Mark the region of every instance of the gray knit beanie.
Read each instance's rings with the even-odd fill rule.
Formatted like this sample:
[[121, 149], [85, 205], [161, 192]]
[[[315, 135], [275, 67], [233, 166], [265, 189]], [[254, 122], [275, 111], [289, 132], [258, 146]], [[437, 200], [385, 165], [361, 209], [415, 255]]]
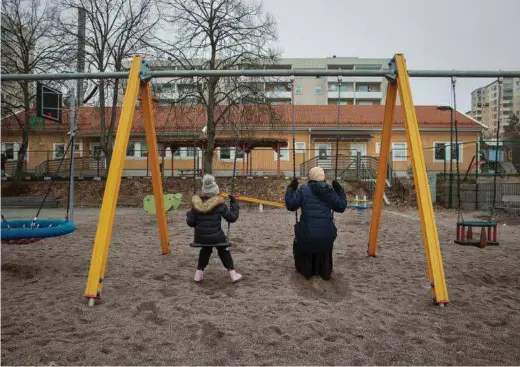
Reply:
[[218, 186], [215, 181], [215, 178], [211, 175], [207, 174], [203, 176], [202, 196], [207, 197], [211, 197], [215, 196], [219, 194], [220, 190]]

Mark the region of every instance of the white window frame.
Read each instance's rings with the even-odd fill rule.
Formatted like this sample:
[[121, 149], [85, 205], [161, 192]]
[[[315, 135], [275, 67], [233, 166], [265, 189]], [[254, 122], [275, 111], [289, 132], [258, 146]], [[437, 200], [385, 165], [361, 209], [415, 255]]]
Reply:
[[[194, 147], [181, 147], [176, 150], [176, 154], [174, 157], [175, 160], [193, 160], [197, 155], [200, 151], [200, 148], [196, 147], [195, 154], [194, 156], [188, 156], [188, 148], [192, 149]], [[170, 152], [170, 158], [171, 156], [171, 150]]]
[[306, 151], [306, 143], [304, 142], [295, 142], [295, 153], [305, 153]]
[[81, 158], [83, 155], [83, 142], [74, 142], [75, 146], [78, 146], [78, 149], [75, 148], [74, 151], [75, 149], [75, 154], [78, 154]]
[[[229, 148], [230, 154], [230, 158], [228, 159], [229, 158], [222, 159], [221, 156], [221, 147], [217, 148], [218, 154], [218, 160], [222, 162], [232, 162], [234, 161], [237, 148], [231, 147], [226, 147], [224, 148]], [[243, 161], [243, 157], [245, 156], [245, 152], [243, 152], [242, 158], [237, 157], [237, 162]]]
[[[434, 149], [433, 150], [433, 162], [436, 163], [450, 162], [451, 152], [451, 146], [449, 141], [434, 141], [433, 144]], [[443, 144], [441, 143], [445, 144], [445, 160], [440, 160], [436, 159], [435, 154], [435, 145], [438, 144]], [[458, 142], [459, 154], [459, 163], [463, 162], [463, 149], [464, 145], [463, 142]], [[456, 161], [456, 158], [452, 158], [452, 161]], [[457, 143], [453, 142], [453, 146]]]
[[[438, 163], [449, 162], [448, 154], [448, 150], [451, 154], [451, 150], [450, 143], [445, 141], [434, 141], [433, 144], [433, 161], [434, 163]], [[444, 144], [445, 146], [445, 159], [443, 160], [436, 159], [436, 145], [439, 144]]]
[[[1, 150], [4, 154], [6, 150], [6, 144], [13, 144], [13, 158], [11, 159], [7, 159], [8, 162], [17, 161], [18, 159], [18, 152], [20, 148], [21, 142], [15, 141], [5, 141], [7, 142], [2, 142]], [[29, 160], [29, 144], [28, 144], [25, 157], [25, 161], [28, 162]]]
[[[143, 156], [142, 153], [143, 146], [146, 146], [146, 142], [140, 141], [134, 141], [132, 140], [128, 142], [130, 143], [128, 144], [133, 143], [134, 145], [134, 154], [135, 155], [131, 156], [126, 155], [126, 159], [135, 160], [146, 160], [148, 156]], [[147, 151], [148, 154], [148, 148], [146, 151]]]
[[[464, 142], [460, 141], [458, 142], [459, 156], [459, 163], [462, 163], [463, 161], [463, 152]], [[451, 157], [451, 147], [449, 143], [447, 144], [450, 148], [450, 159]], [[452, 161], [456, 161], [458, 159], [456, 158], [452, 158]], [[457, 143], [453, 142], [454, 145]], [[449, 162], [449, 159], [446, 160]]]
[[[281, 153], [282, 151], [286, 152], [285, 156], [284, 158], [284, 154], [281, 154], [280, 161], [289, 161], [289, 156], [290, 156], [289, 152], [289, 148], [287, 147], [283, 148], [280, 148]], [[278, 161], [278, 154], [275, 150], [274, 153], [274, 161]]]
[[66, 151], [65, 153], [66, 147], [66, 143], [53, 143], [53, 159], [60, 159], [64, 157], [58, 157], [56, 154], [56, 147], [59, 146], [63, 146], [63, 150], [65, 157], [66, 155]]
[[376, 142], [375, 149], [375, 153], [378, 158], [380, 156], [381, 146], [381, 142]]
[[[405, 142], [393, 142], [392, 145], [392, 161], [398, 162], [397, 161], [405, 162], [408, 160], [408, 156], [407, 152], [408, 150], [407, 143]], [[404, 145], [405, 149], [404, 148], [404, 153], [405, 157], [396, 157], [395, 154], [396, 151], [395, 146], [397, 146], [398, 145]], [[403, 152], [403, 150], [402, 149], [398, 149], [399, 152]]]

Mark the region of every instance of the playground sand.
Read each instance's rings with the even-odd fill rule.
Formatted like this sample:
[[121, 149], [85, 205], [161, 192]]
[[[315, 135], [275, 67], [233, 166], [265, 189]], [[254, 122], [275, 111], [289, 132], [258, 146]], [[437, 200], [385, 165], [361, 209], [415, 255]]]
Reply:
[[451, 304], [444, 308], [430, 305], [424, 253], [417, 213], [406, 208], [383, 214], [379, 258], [366, 258], [368, 224], [357, 224], [355, 211], [336, 216], [339, 235], [336, 245], [334, 279], [330, 282], [304, 280], [294, 272], [291, 255], [293, 215], [282, 210], [243, 211], [237, 224], [232, 227], [233, 254], [237, 270], [245, 276], [239, 284], [231, 284], [215, 253], [202, 284], [192, 283], [197, 251], [188, 246], [193, 232], [184, 225], [184, 211], [169, 213], [173, 254], [161, 257], [155, 220], [138, 209], [118, 209], [102, 299], [94, 308], [88, 308], [83, 297], [97, 221], [98, 210], [81, 209], [76, 212], [78, 229], [74, 234], [23, 247], [2, 246], [1, 351], [3, 365], [271, 365], [516, 365], [520, 363], [520, 254], [518, 246], [520, 224], [499, 227], [500, 247], [484, 249], [461, 247], [452, 244], [456, 214], [452, 212], [436, 212]]

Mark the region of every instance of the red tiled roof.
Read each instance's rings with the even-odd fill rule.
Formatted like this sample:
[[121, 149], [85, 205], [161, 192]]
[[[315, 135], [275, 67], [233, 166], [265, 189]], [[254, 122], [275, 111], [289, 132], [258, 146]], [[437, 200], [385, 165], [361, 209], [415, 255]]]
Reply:
[[[158, 133], [199, 131], [206, 125], [206, 109], [200, 106], [194, 107], [168, 106], [155, 106], [154, 111], [156, 129]], [[340, 107], [340, 126], [356, 128], [382, 128], [384, 113], [384, 106], [366, 106], [349, 105]], [[331, 105], [324, 106], [308, 105], [297, 105], [294, 110], [296, 127], [324, 127], [337, 128], [337, 106]], [[272, 106], [273, 113], [269, 114], [265, 109], [257, 107], [244, 107], [242, 116], [248, 116], [242, 120], [248, 120], [247, 128], [260, 127], [290, 127], [292, 123], [292, 106]], [[451, 110], [440, 110], [435, 106], [416, 106], [416, 114], [421, 128], [449, 128], [451, 123]], [[95, 107], [82, 107], [77, 113], [77, 130], [79, 134], [95, 133], [100, 130], [100, 109]], [[481, 129], [482, 126], [464, 114], [456, 112], [459, 129]], [[144, 131], [143, 118], [140, 108], [136, 108], [132, 132], [137, 133]], [[403, 115], [401, 106], [396, 106], [394, 126], [403, 127]], [[17, 124], [13, 116], [2, 121], [2, 129], [17, 128]], [[45, 129], [59, 128], [60, 125], [47, 120]], [[107, 123], [109, 122], [112, 108], [106, 108], [105, 114]], [[68, 121], [68, 111], [63, 112], [63, 122]], [[117, 106], [116, 115], [118, 119], [122, 108]], [[216, 117], [220, 116], [223, 106], [216, 111]], [[68, 126], [68, 122], [60, 127]]]

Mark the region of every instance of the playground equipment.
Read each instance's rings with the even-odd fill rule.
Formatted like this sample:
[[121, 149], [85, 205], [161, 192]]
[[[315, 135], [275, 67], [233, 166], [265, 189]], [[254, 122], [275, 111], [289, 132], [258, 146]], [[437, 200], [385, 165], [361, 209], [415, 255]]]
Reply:
[[[166, 212], [178, 209], [181, 203], [182, 199], [182, 193], [177, 193], [175, 194], [168, 194], [164, 195], [164, 207]], [[155, 199], [154, 195], [146, 195], [143, 199], [143, 208], [147, 214], [156, 214], [156, 210]]]
[[[149, 81], [151, 77], [174, 78], [199, 77], [279, 77], [283, 76], [296, 77], [302, 76], [331, 77], [343, 76], [348, 77], [385, 77], [389, 81], [387, 89], [384, 122], [369, 238], [368, 251], [369, 256], [376, 256], [378, 231], [380, 223], [386, 174], [391, 142], [392, 127], [397, 93], [399, 89], [401, 105], [404, 113], [404, 123], [411, 153], [413, 174], [416, 191], [430, 284], [434, 303], [441, 304], [449, 303], [438, 236], [426, 172], [421, 140], [410, 88], [409, 77], [483, 77], [487, 78], [500, 77], [520, 77], [520, 71], [479, 71], [445, 70], [441, 71], [421, 70], [407, 70], [403, 54], [396, 54], [389, 65], [388, 69], [375, 70], [325, 69], [292, 69], [278, 70], [274, 69], [222, 70], [170, 70], [149, 72], [147, 65], [140, 56], [134, 57], [130, 72], [71, 73], [49, 74], [1, 74], [4, 81], [23, 80], [109, 79], [128, 79], [127, 87], [117, 130], [114, 151], [108, 175], [94, 246], [85, 295], [91, 305], [101, 294], [116, 206], [124, 160], [139, 89], [141, 90], [141, 106], [144, 116], [147, 143], [152, 171], [152, 178], [162, 253], [169, 254], [169, 238], [164, 207], [162, 187]], [[293, 152], [295, 151], [294, 134], [294, 108], [293, 111]]]
[[[456, 238], [454, 244], [475, 246], [484, 249], [487, 245], [498, 246], [497, 235], [497, 224], [494, 219], [494, 215], [496, 199], [498, 167], [498, 154], [495, 155], [495, 161], [496, 165], [493, 176], [493, 197], [488, 220], [486, 221], [465, 221], [463, 215], [461, 207], [461, 184], [459, 155], [460, 155], [458, 135], [458, 121], [454, 111], [457, 105], [456, 92], [456, 78], [452, 76], [451, 80], [453, 100], [454, 107], [451, 111], [452, 126], [454, 126], [455, 137], [456, 157], [457, 196], [458, 200], [457, 213], [458, 213]], [[498, 152], [500, 143], [499, 136], [501, 121], [501, 104], [499, 104], [498, 109], [497, 139], [496, 152]], [[473, 240], [473, 227], [481, 227], [481, 232], [479, 240]], [[502, 96], [502, 88], [503, 80], [499, 77], [498, 84], [498, 99], [501, 100]], [[450, 172], [450, 180], [453, 179]], [[466, 227], [468, 228], [466, 233]]]
[[[72, 91], [70, 99], [69, 141], [58, 166], [56, 174], [59, 172], [67, 154], [70, 149], [70, 159], [68, 189], [68, 202], [65, 220], [43, 220], [38, 218], [47, 200], [51, 191], [54, 182], [52, 179], [48, 185], [47, 190], [39, 206], [35, 217], [31, 220], [23, 220], [7, 221], [2, 213], [1, 234], [1, 238], [2, 244], [29, 244], [37, 242], [45, 238], [62, 236], [74, 232], [77, 226], [73, 223], [74, 203], [74, 147], [75, 125], [75, 93]], [[44, 93], [49, 94], [54, 94], [55, 98], [49, 99], [38, 98], [38, 103], [36, 112], [38, 117], [51, 119], [55, 120], [52, 113], [57, 113], [57, 116], [61, 116], [61, 93], [56, 90], [47, 87], [39, 83], [37, 85], [37, 95], [41, 97]]]
[[363, 215], [366, 209], [372, 209], [372, 201], [368, 200], [366, 196], [363, 197], [363, 199], [360, 199], [358, 195], [356, 195], [355, 199], [348, 204], [347, 207], [352, 209], [356, 209], [358, 221], [358, 223], [362, 223], [363, 221]]
[[386, 77], [389, 81], [387, 88], [383, 128], [372, 214], [369, 236], [368, 251], [368, 256], [376, 256], [378, 232], [381, 218], [385, 182], [391, 142], [392, 127], [398, 89], [400, 94], [400, 100], [404, 114], [404, 121], [408, 143], [411, 152], [413, 175], [416, 191], [422, 233], [426, 256], [429, 282], [434, 304], [444, 304], [449, 302], [438, 235], [429, 188], [425, 162], [416, 114], [412, 98], [408, 71], [403, 54], [396, 54], [390, 63], [392, 73]]

